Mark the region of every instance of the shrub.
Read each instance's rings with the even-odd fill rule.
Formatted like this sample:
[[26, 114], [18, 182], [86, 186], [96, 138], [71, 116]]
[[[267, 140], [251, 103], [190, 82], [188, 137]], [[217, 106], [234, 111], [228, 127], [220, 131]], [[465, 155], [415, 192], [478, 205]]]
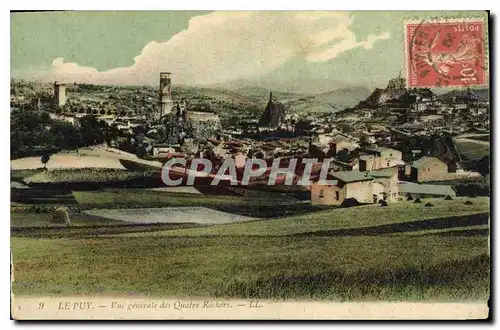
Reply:
[[341, 207], [351, 207], [360, 205], [360, 203], [354, 198], [347, 198], [342, 202]]
[[56, 223], [60, 223], [65, 224], [69, 226], [70, 224], [70, 220], [68, 211], [67, 207], [58, 207], [53, 211], [52, 218], [52, 222]]
[[54, 211], [55, 210], [54, 207], [50, 206], [42, 205], [33, 205], [26, 209], [27, 212], [38, 213], [49, 213]]

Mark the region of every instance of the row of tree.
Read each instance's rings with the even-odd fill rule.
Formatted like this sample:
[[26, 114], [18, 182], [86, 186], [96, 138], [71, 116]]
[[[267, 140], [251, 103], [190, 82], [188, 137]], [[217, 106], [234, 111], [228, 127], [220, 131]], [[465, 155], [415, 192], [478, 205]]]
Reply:
[[98, 144], [111, 141], [117, 137], [119, 133], [115, 128], [109, 127], [104, 123], [98, 121], [95, 117], [87, 116], [80, 118], [76, 124], [50, 118], [49, 114], [45, 112], [39, 112], [18, 110], [11, 113], [11, 125], [10, 129], [11, 137], [11, 159], [42, 154], [48, 151], [52, 152], [56, 152], [60, 150], [75, 149], [81, 147]]

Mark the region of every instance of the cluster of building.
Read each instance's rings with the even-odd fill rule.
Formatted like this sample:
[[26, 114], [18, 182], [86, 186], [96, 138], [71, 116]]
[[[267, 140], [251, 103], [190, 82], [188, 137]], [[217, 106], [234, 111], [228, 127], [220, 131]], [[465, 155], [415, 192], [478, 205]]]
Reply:
[[[480, 173], [462, 168], [460, 157], [449, 159], [444, 155], [434, 154], [418, 143], [422, 139], [445, 134], [464, 132], [474, 126], [470, 122], [457, 120], [464, 125], [456, 124], [453, 131], [447, 130], [445, 125], [436, 125], [436, 119], [426, 118], [440, 113], [451, 106], [454, 112], [476, 109], [469, 118], [487, 110], [488, 102], [480, 101], [469, 89], [463, 96], [454, 96], [450, 99], [438, 100], [431, 90], [406, 90], [404, 79], [399, 77], [390, 82], [385, 90], [376, 90], [372, 96], [358, 107], [332, 117], [316, 117], [305, 125], [287, 113], [286, 108], [271, 94], [267, 105], [260, 119], [238, 130], [221, 130], [221, 134], [200, 144], [193, 155], [182, 153], [180, 147], [171, 153], [157, 154], [158, 157], [203, 157], [220, 164], [228, 157], [234, 158], [239, 167], [243, 167], [247, 158], [262, 158], [270, 165], [278, 157], [286, 164], [288, 159], [312, 157], [321, 161], [326, 158], [331, 159], [330, 178], [338, 180], [336, 185], [323, 186], [316, 180], [310, 187], [312, 204], [340, 205], [351, 198], [360, 203], [393, 202], [411, 197], [455, 196], [455, 192], [450, 185], [443, 185], [442, 181], [468, 180], [480, 177]], [[411, 148], [411, 155], [403, 157], [402, 145]], [[373, 120], [391, 116], [396, 117], [391, 121]], [[408, 115], [413, 115], [414, 121], [408, 122]], [[347, 124], [351, 127], [350, 131], [342, 129]], [[245, 131], [253, 134], [244, 136]], [[301, 173], [293, 173], [298, 177]]]
[[[380, 201], [393, 202], [408, 198], [446, 196], [455, 196], [455, 192], [450, 185], [442, 185], [443, 181], [449, 182], [455, 180], [470, 180], [481, 176], [478, 172], [468, 171], [452, 165], [437, 157], [417, 155], [414, 161], [404, 161], [402, 151], [386, 147], [361, 148], [358, 143], [343, 134], [339, 134], [326, 141], [323, 145], [318, 142], [314, 143], [311, 138], [298, 138], [267, 141], [241, 140], [221, 137], [217, 139], [209, 139], [200, 144], [195, 155], [184, 154], [180, 145], [176, 147], [165, 145], [155, 149], [156, 158], [166, 160], [175, 157], [208, 159], [215, 165], [212, 171], [216, 171], [226, 158], [233, 158], [238, 169], [242, 169], [249, 158], [264, 159], [270, 168], [274, 160], [279, 158], [283, 167], [287, 167], [288, 162], [293, 159], [314, 158], [318, 160], [313, 166], [313, 183], [310, 187], [311, 204], [342, 205], [346, 200], [354, 199], [359, 203], [375, 203]], [[337, 180], [335, 185], [322, 185], [318, 179], [321, 168], [321, 162], [325, 159], [331, 160], [329, 178]], [[291, 174], [295, 182], [301, 178], [300, 166], [296, 172]], [[256, 183], [267, 181], [268, 170]]]
[[186, 100], [184, 99], [174, 103], [172, 96], [172, 89], [171, 72], [161, 72], [160, 77], [159, 107], [153, 118], [158, 121], [170, 114], [174, 112], [177, 117], [185, 121], [196, 121], [207, 122], [211, 121], [220, 122], [220, 119], [216, 112], [209, 109], [189, 109]]
[[[394, 202], [411, 198], [456, 196], [455, 192], [451, 185], [433, 184], [438, 182], [469, 179], [481, 177], [478, 172], [464, 171], [450, 172], [448, 165], [437, 157], [425, 156], [413, 162], [407, 164], [401, 160], [399, 151], [387, 148], [383, 148], [381, 156], [374, 156], [381, 161], [371, 169], [361, 165], [359, 170], [343, 171], [332, 171], [328, 178], [335, 179], [339, 182], [335, 185], [321, 185], [317, 180], [311, 187], [311, 203], [316, 204], [340, 205], [349, 199], [354, 199], [359, 203], [376, 203], [381, 201]], [[399, 164], [393, 165], [392, 161]]]
[[[50, 101], [49, 112], [51, 118], [65, 121], [70, 123], [75, 124], [79, 118], [86, 116], [94, 116], [97, 120], [114, 127], [125, 134], [132, 134], [134, 128], [142, 126], [146, 131], [162, 125], [166, 117], [177, 122], [189, 122], [195, 129], [199, 126], [205, 126], [209, 125], [213, 127], [220, 128], [220, 119], [217, 113], [211, 109], [189, 108], [185, 99], [182, 99], [175, 102], [172, 98], [172, 85], [170, 72], [162, 72], [160, 75], [157, 104], [152, 112], [139, 114], [128, 110], [121, 110], [111, 106], [106, 106], [102, 104], [94, 104], [93, 100], [87, 100], [87, 106], [68, 106], [67, 84], [55, 81], [53, 85], [53, 93]], [[38, 99], [38, 108], [42, 108], [40, 99]], [[200, 133], [195, 131], [195, 134]]]
[[[160, 77], [158, 102], [154, 112], [148, 116], [120, 115], [113, 113], [95, 113], [97, 119], [124, 132], [132, 134], [133, 128], [143, 126], [147, 135], [142, 140], [147, 142], [149, 158], [164, 162], [174, 157], [209, 159], [214, 165], [213, 171], [228, 158], [233, 158], [238, 169], [244, 167], [248, 158], [264, 159], [269, 166], [277, 159], [282, 160], [284, 165], [293, 158], [318, 158], [318, 166], [313, 166], [315, 173], [319, 172], [319, 164], [325, 159], [331, 159], [329, 177], [338, 181], [336, 185], [323, 186], [316, 179], [309, 188], [312, 204], [340, 205], [351, 199], [359, 203], [392, 202], [409, 197], [456, 195], [450, 185], [433, 184], [437, 182], [467, 179], [478, 177], [479, 173], [462, 168], [460, 157], [450, 157], [430, 152], [420, 141], [429, 137], [462, 133], [471, 129], [489, 131], [489, 102], [481, 100], [472, 90], [443, 98], [437, 96], [429, 89], [406, 89], [404, 78], [393, 78], [385, 89], [377, 89], [365, 100], [355, 107], [336, 113], [317, 114], [311, 117], [290, 114], [287, 108], [271, 93], [266, 107], [258, 120], [242, 122], [234, 127], [222, 127], [219, 116], [209, 108], [203, 109], [188, 106], [186, 99], [174, 100], [172, 96], [171, 72], [161, 72]], [[66, 85], [56, 82], [53, 91], [54, 107], [63, 108], [67, 102]], [[174, 141], [155, 140], [152, 136], [165, 125], [176, 127]], [[50, 116], [72, 122], [87, 113], [62, 114], [54, 112]]]

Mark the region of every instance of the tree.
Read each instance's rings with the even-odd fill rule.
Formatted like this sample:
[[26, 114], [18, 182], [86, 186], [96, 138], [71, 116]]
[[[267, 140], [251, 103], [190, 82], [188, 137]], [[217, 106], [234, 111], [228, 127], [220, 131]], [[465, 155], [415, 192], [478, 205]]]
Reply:
[[82, 139], [82, 144], [86, 146], [92, 145], [99, 144], [103, 143], [106, 139], [107, 125], [98, 121], [95, 117], [91, 116], [85, 116], [80, 119], [80, 131]]
[[181, 131], [181, 127], [180, 126], [179, 121], [176, 115], [172, 113], [171, 113], [167, 115], [166, 114], [164, 121], [166, 140], [165, 142], [169, 144], [175, 144], [179, 142], [179, 135]]
[[491, 169], [490, 156], [486, 155], [479, 160], [478, 165], [478, 171], [484, 176], [488, 175], [490, 173]]
[[353, 132], [353, 128], [350, 124], [346, 123], [341, 123], [337, 125], [337, 127], [341, 132], [346, 133]]
[[108, 144], [109, 145], [111, 144], [118, 139], [119, 134], [120, 136], [120, 132], [117, 128], [116, 125], [110, 125], [105, 131], [105, 140]]
[[67, 148], [67, 141], [65, 138], [64, 134], [60, 131], [58, 131], [55, 135], [53, 141], [54, 146], [58, 148], [63, 149]]
[[50, 153], [46, 152], [44, 152], [41, 157], [41, 161], [44, 165], [44, 170], [48, 169], [47, 168], [47, 164], [50, 159]]
[[366, 147], [370, 145], [369, 136], [364, 134], [360, 136], [359, 141], [360, 141], [359, 143], [361, 147]]
[[310, 130], [312, 129], [312, 126], [310, 122], [306, 120], [300, 120], [296, 123], [295, 128], [295, 132], [297, 136], [305, 134]]
[[39, 113], [30, 108], [28, 109], [16, 110], [11, 113], [11, 124], [10, 128], [11, 140], [11, 157], [15, 158], [30, 155], [36, 155], [33, 150], [40, 147], [50, 147], [53, 137], [51, 131], [47, 129], [51, 125], [53, 121], [47, 113]]
[[68, 209], [67, 207], [59, 207], [53, 211], [52, 218], [52, 222], [55, 223], [65, 224], [70, 227], [70, 219]]
[[80, 129], [74, 125], [70, 123], [63, 121], [59, 121], [57, 120], [52, 123], [51, 131], [53, 134], [53, 138], [52, 145], [57, 148], [61, 149], [65, 149], [69, 148], [71, 149], [79, 147], [82, 143], [81, 138]]

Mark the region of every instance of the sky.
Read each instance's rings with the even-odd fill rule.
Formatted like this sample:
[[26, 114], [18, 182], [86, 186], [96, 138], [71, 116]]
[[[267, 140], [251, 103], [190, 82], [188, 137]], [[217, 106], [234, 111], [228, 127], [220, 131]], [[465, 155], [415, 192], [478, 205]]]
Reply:
[[463, 12], [341, 11], [248, 11], [195, 12], [191, 11], [97, 11], [93, 12], [80, 11], [76, 12], [49, 12], [11, 13], [11, 76], [17, 78], [46, 81], [85, 82], [98, 84], [157, 85], [160, 71], [173, 71], [173, 84], [200, 85], [230, 84], [243, 81], [276, 86], [283, 84], [297, 90], [316, 84], [347, 85], [370, 87], [384, 87], [389, 79], [404, 71], [404, 20], [425, 17], [486, 17], [486, 12]]

